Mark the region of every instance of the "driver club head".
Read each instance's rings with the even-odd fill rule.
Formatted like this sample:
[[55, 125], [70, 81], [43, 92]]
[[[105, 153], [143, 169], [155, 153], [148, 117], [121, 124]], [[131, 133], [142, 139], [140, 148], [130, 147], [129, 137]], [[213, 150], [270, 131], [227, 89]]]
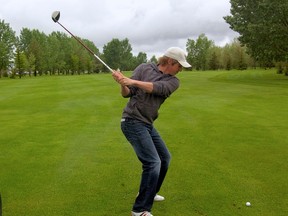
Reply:
[[58, 21], [60, 17], [60, 11], [54, 11], [52, 14], [52, 19], [54, 22], [58, 22]]

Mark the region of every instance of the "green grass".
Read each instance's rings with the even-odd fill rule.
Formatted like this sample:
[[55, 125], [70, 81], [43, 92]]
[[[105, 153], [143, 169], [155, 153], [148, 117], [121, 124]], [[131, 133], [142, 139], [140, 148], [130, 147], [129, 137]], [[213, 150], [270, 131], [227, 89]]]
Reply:
[[[98, 75], [41, 77], [18, 79], [0, 79], [0, 189], [3, 205], [3, 215], [8, 216], [73, 216], [112, 216], [129, 215], [137, 191], [140, 178], [141, 166], [129, 144], [122, 135], [120, 128], [120, 115], [127, 101], [119, 95], [119, 87], [107, 73]], [[166, 197], [166, 201], [154, 205], [152, 213], [156, 216], [201, 216], [205, 215], [214, 216], [283, 216], [288, 214], [287, 162], [288, 118], [288, 78], [282, 75], [277, 75], [274, 70], [249, 70], [251, 71], [189, 72], [180, 73], [181, 87], [163, 105], [155, 125], [167, 144], [172, 154], [171, 166], [161, 192]], [[245, 201], [251, 201], [252, 207], [245, 207]]]

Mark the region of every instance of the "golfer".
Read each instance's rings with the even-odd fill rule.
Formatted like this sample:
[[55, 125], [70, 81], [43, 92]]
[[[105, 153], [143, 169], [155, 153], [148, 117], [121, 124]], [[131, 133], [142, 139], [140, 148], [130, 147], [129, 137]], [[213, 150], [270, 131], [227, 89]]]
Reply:
[[175, 75], [182, 70], [182, 66], [186, 68], [191, 66], [186, 60], [185, 52], [181, 49], [177, 47], [171, 47], [165, 52], [164, 56], [160, 57], [157, 65], [153, 63], [144, 63], [138, 66], [134, 71], [131, 78], [125, 77], [121, 72], [117, 71], [113, 72], [113, 77], [121, 86], [121, 93], [123, 97], [130, 98], [123, 112], [121, 122], [121, 128], [123, 133], [132, 146], [138, 158], [142, 164], [142, 176], [138, 195], [132, 209], [132, 216], [152, 216], [151, 211], [154, 199], [156, 201], [164, 200], [164, 197], [157, 195], [160, 189], [166, 175], [170, 161], [171, 156], [164, 142], [153, 125], [158, 116], [158, 111], [161, 105], [179, 86], [179, 80]]

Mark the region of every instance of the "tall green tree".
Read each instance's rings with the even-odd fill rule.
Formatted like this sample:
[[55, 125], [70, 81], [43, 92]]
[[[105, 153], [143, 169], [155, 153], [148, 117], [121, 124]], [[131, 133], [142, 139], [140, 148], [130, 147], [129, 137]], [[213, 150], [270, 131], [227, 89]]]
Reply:
[[220, 66], [219, 59], [220, 58], [219, 54], [218, 47], [213, 48], [215, 49], [211, 49], [211, 55], [210, 53], [208, 60], [209, 58], [208, 64], [210, 65], [208, 65], [210, 70], [218, 70]]
[[221, 56], [222, 56], [221, 61], [222, 68], [226, 70], [231, 70], [232, 68], [232, 54], [230, 50], [231, 50], [230, 46], [231, 45], [227, 44], [222, 48], [221, 53], [222, 51]]
[[147, 61], [147, 54], [143, 52], [139, 52], [137, 56], [135, 58], [135, 63], [133, 67], [133, 69], [142, 63], [146, 63]]
[[14, 64], [15, 62], [15, 71], [19, 74], [19, 78], [21, 78], [26, 70], [27, 70], [28, 66], [28, 61], [26, 56], [24, 52], [22, 52], [18, 49], [16, 49]]
[[33, 54], [35, 58], [35, 62], [34, 60], [35, 65], [31, 66], [31, 67], [35, 69], [34, 74], [35, 76], [38, 72], [40, 75], [48, 71], [48, 66], [47, 59], [50, 58], [49, 54], [47, 51], [47, 35], [46, 35], [38, 30], [30, 30], [24, 27], [21, 31], [20, 35], [19, 46], [20, 51], [24, 52], [26, 56], [31, 56], [31, 54]]
[[149, 62], [152, 62], [156, 64], [158, 61], [155, 55], [154, 55], [150, 58]]
[[52, 51], [52, 52], [56, 52], [55, 54], [57, 57], [56, 71], [58, 75], [61, 74], [69, 74], [69, 69], [70, 71], [71, 64], [69, 64], [71, 58], [72, 42], [74, 42], [74, 39], [67, 36], [67, 34], [59, 32], [53, 32], [55, 33], [51, 33], [56, 37], [58, 41], [57, 44], [59, 45], [59, 49], [53, 50]]
[[214, 42], [213, 41], [208, 39], [205, 34], [201, 34], [197, 39], [195, 42], [193, 39], [188, 39], [187, 44], [186, 42], [186, 47], [188, 54], [187, 59], [192, 65], [196, 70], [204, 70], [208, 69], [208, 64], [207, 57], [209, 53], [209, 49], [213, 46], [214, 46]]
[[31, 54], [27, 57], [27, 69], [29, 73], [29, 76], [31, 76], [31, 75], [35, 70], [35, 63], [36, 59], [33, 53], [29, 53]]
[[225, 21], [231, 26], [229, 27], [240, 34], [239, 41], [247, 46], [251, 55], [256, 59], [269, 64], [272, 60], [279, 61], [288, 61], [288, 0], [230, 0], [231, 6], [231, 15], [224, 17]]
[[[123, 40], [116, 39], [112, 39], [108, 44], [104, 45], [103, 50], [103, 56], [106, 62], [110, 67], [114, 69], [118, 69], [118, 68], [124, 71], [127, 70], [132, 70], [133, 66], [133, 59], [132, 48], [130, 44], [128, 39], [127, 38]], [[131, 64], [132, 61], [132, 66]]]
[[14, 55], [13, 51], [15, 47], [16, 37], [15, 33], [9, 25], [10, 24], [5, 23], [5, 21], [0, 19], [0, 78], [2, 77], [2, 73], [7, 72], [8, 68], [11, 64], [13, 59], [13, 55]]
[[228, 70], [233, 69], [245, 70], [249, 67], [255, 67], [255, 64], [253, 59], [247, 52], [247, 48], [246, 46], [242, 46], [240, 42], [236, 39], [232, 42], [233, 43], [227, 44], [221, 48], [221, 68]]
[[[83, 51], [81, 57], [80, 55], [80, 59], [83, 70], [89, 73], [97, 72], [98, 73], [104, 67], [100, 61], [98, 60], [92, 55], [84, 49], [82, 49]], [[91, 41], [87, 39], [82, 39], [83, 43], [93, 51], [96, 55], [100, 56], [100, 54], [99, 50], [92, 41]]]

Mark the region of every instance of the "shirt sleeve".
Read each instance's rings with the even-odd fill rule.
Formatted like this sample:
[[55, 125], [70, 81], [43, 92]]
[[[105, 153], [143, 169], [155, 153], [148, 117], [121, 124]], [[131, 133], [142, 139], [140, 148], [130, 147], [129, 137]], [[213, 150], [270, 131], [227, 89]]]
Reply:
[[168, 80], [163, 81], [159, 81], [153, 82], [153, 89], [152, 94], [158, 95], [167, 98], [175, 91], [178, 89], [179, 85], [179, 81], [176, 77], [172, 77]]

